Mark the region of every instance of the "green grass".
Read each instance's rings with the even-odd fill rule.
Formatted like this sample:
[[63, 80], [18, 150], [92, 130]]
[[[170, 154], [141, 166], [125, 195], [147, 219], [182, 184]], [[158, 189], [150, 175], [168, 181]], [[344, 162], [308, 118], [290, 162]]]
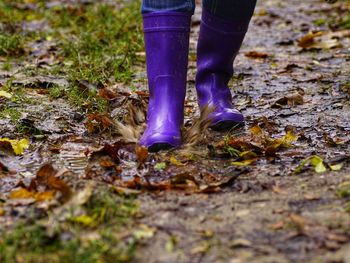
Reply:
[[[62, 19], [55, 19], [50, 21], [55, 28], [65, 29], [64, 33], [56, 31], [56, 37], [61, 49], [61, 54], [65, 59], [65, 67], [62, 67], [63, 72], [72, 80], [85, 80], [91, 83], [98, 84], [107, 84], [111, 82], [120, 81], [127, 82], [131, 80], [132, 76], [132, 66], [137, 60], [135, 53], [143, 48], [142, 36], [140, 25], [141, 25], [138, 1], [125, 8], [120, 11], [114, 9], [106, 5], [97, 5], [89, 6], [82, 10], [71, 10], [69, 11], [64, 9], [56, 10], [56, 14]], [[75, 14], [79, 11], [79, 17]]]
[[350, 81], [342, 83], [341, 88], [341, 89], [343, 92], [348, 94], [349, 96], [350, 94]]
[[[133, 77], [133, 67], [140, 62], [135, 53], [143, 49], [143, 40], [141, 27], [140, 2], [135, 0], [127, 4], [120, 0], [114, 1], [121, 4], [123, 8], [115, 8], [115, 6], [99, 2], [91, 4], [82, 4], [58, 5], [51, 8], [46, 7], [47, 1], [32, 1], [36, 7], [31, 9], [19, 8], [23, 2], [19, 0], [2, 0], [0, 4], [0, 26], [5, 29], [0, 35], [0, 57], [6, 57], [6, 63], [2, 68], [9, 69], [12, 62], [22, 63], [26, 64], [20, 71], [28, 76], [43, 75], [56, 75], [68, 79], [71, 84], [68, 89], [56, 87], [49, 91], [52, 99], [61, 97], [67, 99], [72, 105], [85, 113], [100, 112], [108, 112], [108, 101], [99, 97], [96, 91], [86, 90], [81, 88], [78, 81], [85, 81], [96, 87], [100, 87], [112, 85], [117, 82], [129, 83]], [[55, 63], [48, 67], [36, 67], [35, 58], [29, 54], [34, 43], [46, 42], [54, 43], [54, 49], [48, 52], [47, 56], [53, 56]], [[31, 22], [43, 19], [50, 26], [48, 30], [39, 30], [31, 32], [24, 31], [22, 24]]]
[[47, 218], [38, 222], [32, 221], [31, 223], [23, 222], [10, 230], [0, 229], [0, 262], [4, 263], [23, 262], [29, 263], [48, 262], [87, 262], [129, 262], [132, 258], [137, 244], [137, 240], [131, 237], [126, 238], [122, 236], [128, 229], [130, 232], [132, 219], [137, 216], [138, 206], [133, 197], [123, 197], [115, 195], [112, 191], [98, 188], [87, 203], [75, 209], [84, 215], [85, 218], [91, 218], [93, 222], [88, 224], [79, 222], [73, 212], [67, 217], [65, 221], [56, 221], [57, 225], [54, 227], [47, 224]]
[[338, 25], [340, 25], [338, 26], [344, 29], [350, 29], [350, 12], [348, 12], [348, 13], [341, 17]]
[[0, 118], [4, 119], [6, 118], [10, 119], [10, 121], [14, 124], [16, 124], [19, 120], [21, 116], [21, 112], [14, 108], [6, 108], [0, 111]]
[[24, 40], [21, 36], [16, 34], [12, 35], [8, 35], [0, 32], [0, 56], [11, 57], [9, 56], [16, 57], [21, 55], [24, 54]]

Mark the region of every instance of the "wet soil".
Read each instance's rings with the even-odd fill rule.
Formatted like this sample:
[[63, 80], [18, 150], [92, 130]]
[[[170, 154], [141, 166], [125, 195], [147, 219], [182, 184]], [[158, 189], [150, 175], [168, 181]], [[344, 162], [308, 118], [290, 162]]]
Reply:
[[[345, 29], [331, 37], [338, 44], [333, 48], [303, 48], [297, 45], [298, 40], [313, 30], [324, 31], [324, 36], [332, 33], [326, 25], [316, 26], [314, 22], [324, 18], [340, 4], [330, 5], [317, 0], [303, 1], [285, 1], [272, 0], [260, 2], [241, 50], [235, 62], [235, 76], [231, 83], [235, 105], [247, 117], [246, 127], [225, 134], [202, 129], [206, 124], [196, 126], [193, 120], [199, 116], [194, 86], [195, 70], [195, 49], [199, 28], [201, 7], [196, 8], [191, 35], [191, 47], [184, 133], [194, 132], [194, 139], [181, 149], [155, 154], [144, 154], [134, 143], [143, 124], [145, 105], [145, 73], [142, 64], [137, 70], [132, 84], [138, 91], [118, 85], [112, 88], [130, 94], [125, 98], [115, 101], [111, 115], [116, 118], [129, 113], [129, 126], [124, 130], [117, 135], [114, 130], [93, 136], [87, 132], [82, 116], [63, 99], [51, 101], [46, 94], [38, 94], [36, 89], [28, 87], [28, 97], [32, 96], [39, 102], [34, 105], [24, 105], [26, 114], [23, 119], [39, 131], [40, 136], [33, 136], [30, 149], [19, 157], [1, 153], [1, 162], [14, 172], [10, 175], [0, 176], [0, 198], [4, 200], [21, 180], [25, 182], [34, 177], [36, 172], [43, 163], [51, 162], [57, 168], [66, 168], [72, 171], [70, 182], [76, 179], [98, 181], [124, 188], [136, 189], [141, 212], [137, 223], [154, 228], [154, 236], [144, 241], [136, 253], [134, 262], [350, 262], [350, 215], [346, 208], [349, 204], [349, 197], [341, 198], [337, 194], [340, 187], [350, 182], [350, 120], [349, 88], [350, 60], [350, 35]], [[254, 141], [258, 147], [263, 148], [258, 135], [253, 134], [250, 128], [258, 126], [270, 140], [280, 138], [290, 131], [299, 138], [289, 148], [276, 150], [270, 155], [266, 154], [266, 147], [250, 165], [233, 165], [233, 161], [242, 161], [222, 146], [227, 138], [234, 138], [248, 142]], [[294, 172], [302, 161], [313, 156], [320, 156], [327, 170], [318, 174], [312, 165], [305, 166], [300, 173]], [[16, 128], [3, 118], [0, 123], [1, 137], [13, 137]], [[0, 216], [0, 224], [11, 225], [15, 221], [11, 215]], [[9, 75], [16, 79], [16, 73], [0, 72], [3, 83]], [[340, 171], [332, 171], [331, 165], [342, 164]], [[246, 151], [260, 152], [250, 145]]]

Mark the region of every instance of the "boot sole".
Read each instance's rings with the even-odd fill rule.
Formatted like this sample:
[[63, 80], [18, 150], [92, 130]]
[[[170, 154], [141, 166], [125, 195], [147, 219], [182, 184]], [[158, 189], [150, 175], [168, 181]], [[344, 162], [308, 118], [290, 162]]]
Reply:
[[156, 143], [147, 148], [149, 152], [154, 152], [152, 153], [158, 152], [164, 150], [169, 150], [175, 147], [168, 143]]
[[210, 126], [211, 129], [215, 131], [223, 132], [224, 131], [228, 131], [232, 129], [235, 129], [243, 127], [245, 124], [246, 123], [242, 122], [226, 121], [222, 121], [212, 126]]

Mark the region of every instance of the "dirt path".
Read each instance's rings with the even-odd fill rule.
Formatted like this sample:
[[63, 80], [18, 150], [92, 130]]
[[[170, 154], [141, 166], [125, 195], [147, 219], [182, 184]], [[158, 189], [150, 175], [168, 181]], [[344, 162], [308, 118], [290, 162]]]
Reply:
[[[144, 250], [139, 261], [157, 262], [350, 262], [350, 238], [349, 233], [350, 217], [343, 209], [344, 201], [336, 197], [335, 191], [341, 183], [349, 181], [349, 166], [343, 168], [341, 172], [328, 172], [321, 174], [308, 171], [300, 175], [293, 174], [293, 170], [301, 160], [314, 154], [319, 155], [328, 160], [349, 154], [349, 133], [350, 125], [349, 96], [340, 90], [341, 83], [349, 82], [349, 38], [340, 40], [344, 48], [329, 50], [304, 51], [295, 44], [298, 39], [310, 31], [317, 29], [313, 22], [325, 17], [327, 10], [333, 10], [329, 5], [322, 4], [318, 1], [296, 1], [285, 2], [277, 1], [260, 1], [254, 18], [240, 54], [236, 62], [236, 74], [240, 76], [234, 83], [235, 102], [248, 118], [249, 125], [265, 116], [268, 121], [275, 124], [278, 132], [282, 132], [285, 127], [292, 125], [303, 137], [292, 150], [280, 154], [278, 159], [271, 161], [261, 161], [249, 171], [240, 176], [233, 186], [220, 193], [209, 195], [183, 195], [176, 193], [163, 193], [141, 196], [141, 207], [145, 215], [143, 221], [157, 229], [157, 233]], [[300, 92], [303, 96], [304, 104], [272, 108], [271, 105], [278, 99], [295, 96]], [[226, 166], [207, 160], [203, 163], [211, 173], [222, 173]], [[195, 104], [193, 81], [194, 81], [195, 62], [191, 62], [189, 105]], [[331, 148], [324, 135], [344, 139], [344, 145]], [[266, 59], [254, 59], [245, 57], [244, 53], [255, 51], [268, 55]], [[198, 26], [194, 26], [192, 34], [193, 51], [198, 33]], [[165, 251], [166, 244], [173, 243], [176, 239], [176, 248]], [[200, 8], [197, 8], [194, 23], [199, 22]]]
[[[85, 201], [67, 201], [71, 205], [84, 205], [91, 196], [83, 185], [90, 181], [112, 187], [120, 199], [136, 196], [132, 201], [140, 205], [136, 213], [129, 203], [123, 203], [115, 209], [129, 212], [122, 214], [111, 212], [112, 218], [126, 217], [119, 228], [119, 222], [104, 221], [98, 226], [87, 220], [96, 220], [97, 216], [82, 217], [79, 208], [69, 220], [84, 225], [84, 240], [101, 240], [103, 229], [118, 232], [118, 242], [129, 246], [128, 254], [133, 248], [132, 257], [120, 257], [120, 261], [157, 262], [350, 262], [350, 170], [349, 166], [350, 118], [349, 90], [350, 86], [350, 31], [345, 29], [330, 30], [327, 21], [340, 12], [348, 12], [350, 8], [345, 2], [330, 5], [318, 0], [302, 1], [297, 0], [289, 1], [270, 0], [260, 2], [241, 51], [235, 63], [235, 76], [232, 82], [235, 104], [247, 117], [247, 127], [225, 134], [202, 130], [205, 125], [199, 121], [194, 126], [192, 119], [198, 116], [194, 86], [195, 68], [195, 49], [201, 9], [197, 8], [193, 21], [185, 130], [189, 142], [183, 149], [157, 154], [147, 154], [133, 143], [144, 126], [142, 122], [147, 98], [145, 91], [144, 54], [139, 51], [139, 63], [130, 85], [116, 84], [108, 88], [118, 93], [118, 98], [111, 101], [107, 118], [85, 116], [72, 107], [63, 97], [53, 101], [42, 89], [28, 89], [26, 96], [41, 103], [22, 103], [26, 116], [22, 117], [22, 127], [31, 128], [31, 147], [20, 158], [9, 154], [1, 154], [0, 176], [0, 224], [10, 227], [23, 218], [28, 225], [39, 219], [45, 221], [46, 233], [51, 229], [45, 220], [48, 215], [57, 225], [65, 220], [60, 217], [51, 217], [65, 210], [55, 201], [37, 203], [39, 196], [21, 192], [17, 199], [11, 194], [18, 187], [40, 192], [42, 182], [37, 172], [43, 164], [49, 162], [59, 169], [66, 168], [70, 171], [50, 172], [45, 178], [63, 178], [76, 193], [83, 192], [88, 196]], [[3, 86], [10, 77], [13, 84], [30, 88], [33, 82], [42, 86], [56, 85], [61, 86], [70, 85], [64, 77], [51, 79], [33, 74], [32, 79], [16, 73], [16, 69], [0, 71], [0, 79]], [[18, 127], [6, 119], [0, 119], [2, 137], [21, 139]], [[46, 188], [67, 195], [62, 183], [51, 183], [46, 179]], [[86, 132], [106, 124], [107, 129], [95, 136]], [[62, 226], [61, 240], [70, 240], [68, 227]], [[130, 125], [125, 127], [115, 120], [129, 112], [126, 122]], [[299, 47], [297, 42], [309, 32], [323, 31], [323, 35], [315, 33], [302, 40]], [[1, 244], [13, 244], [9, 241], [0, 240], [0, 255], [6, 251]], [[86, 88], [91, 88], [88, 82], [78, 82]], [[111, 224], [118, 224], [117, 230], [110, 230]], [[100, 262], [116, 262], [107, 257]], [[103, 255], [103, 249], [93, 247]]]

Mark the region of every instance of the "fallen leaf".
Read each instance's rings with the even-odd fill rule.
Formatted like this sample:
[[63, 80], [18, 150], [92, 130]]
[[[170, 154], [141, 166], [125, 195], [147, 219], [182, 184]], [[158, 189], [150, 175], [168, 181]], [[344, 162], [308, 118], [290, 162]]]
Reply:
[[166, 168], [166, 163], [164, 162], [159, 162], [161, 163], [157, 163], [154, 167], [154, 169], [158, 171], [163, 170]]
[[55, 191], [35, 192], [31, 192], [24, 188], [20, 188], [20, 189], [12, 191], [10, 194], [9, 198], [12, 199], [25, 199], [32, 198], [39, 202], [45, 201], [53, 199]]
[[23, 154], [24, 150], [28, 148], [29, 146], [29, 141], [26, 139], [17, 140], [13, 140], [6, 138], [0, 138], [0, 145], [4, 144], [5, 145], [10, 145], [16, 155], [19, 155]]
[[180, 161], [175, 158], [177, 157], [171, 156], [169, 162], [170, 160], [170, 163], [176, 166], [184, 166], [186, 165], [180, 162]]
[[0, 97], [3, 97], [8, 99], [12, 98], [12, 94], [9, 93], [3, 90], [0, 90]]
[[92, 182], [91, 182], [82, 190], [81, 190], [75, 194], [67, 204], [67, 206], [71, 205], [72, 206], [79, 206], [83, 205], [89, 200], [92, 195], [94, 186]]
[[10, 193], [9, 198], [12, 199], [22, 199], [33, 198], [34, 194], [26, 189], [25, 188], [21, 188], [17, 190], [14, 190]]
[[322, 173], [327, 171], [327, 169], [324, 164], [323, 160], [319, 157], [317, 156], [313, 156], [310, 160], [312, 165], [314, 166], [316, 172], [318, 173]]
[[311, 164], [314, 168], [315, 172], [320, 173], [326, 172], [327, 170], [322, 158], [316, 155], [313, 155], [303, 160], [294, 171], [296, 173], [300, 173], [303, 169], [303, 168], [309, 164]]
[[241, 159], [246, 160], [250, 160], [255, 159], [259, 156], [254, 152], [250, 151], [243, 151], [245, 152], [241, 152], [239, 156]]
[[324, 32], [311, 32], [306, 35], [298, 40], [298, 46], [304, 49], [330, 49], [338, 47], [342, 46], [336, 36], [332, 32], [328, 33]]
[[153, 237], [155, 233], [156, 229], [153, 228], [147, 225], [143, 224], [141, 224], [138, 229], [133, 232], [133, 236], [138, 240], [143, 239], [149, 239]]
[[304, 198], [309, 201], [319, 200], [320, 198], [320, 197], [315, 195], [309, 194], [304, 194]]
[[249, 130], [253, 137], [254, 136], [264, 136], [265, 134], [261, 127], [257, 124], [253, 126], [249, 129]]
[[315, 38], [322, 35], [322, 32], [311, 32], [309, 33], [298, 40], [298, 46], [303, 48], [307, 48], [312, 46], [315, 42]]
[[306, 222], [304, 218], [299, 215], [295, 214], [291, 214], [289, 217], [294, 224], [298, 227], [299, 231], [304, 232], [306, 224]]
[[85, 226], [90, 226], [94, 225], [95, 219], [88, 215], [81, 215], [79, 216], [70, 218], [71, 221], [77, 223], [81, 224]]
[[230, 164], [234, 165], [239, 166], [247, 166], [252, 164], [256, 162], [258, 160], [256, 159], [246, 159], [248, 160], [240, 161], [233, 162]]
[[280, 187], [281, 186], [275, 185], [273, 186], [272, 187], [272, 191], [277, 194], [281, 194], [284, 195], [288, 193]]
[[[110, 161], [112, 160], [104, 159], [102, 158], [99, 162], [99, 165], [100, 163], [101, 167], [106, 168], [112, 168], [116, 166], [115, 162]], [[109, 158], [108, 156], [107, 158]]]
[[330, 165], [329, 166], [332, 171], [338, 171], [342, 169], [343, 165], [342, 163], [338, 163], [340, 164]]
[[290, 148], [292, 145], [292, 143], [298, 140], [298, 136], [296, 135], [291, 131], [287, 131], [287, 134], [280, 138], [278, 138], [273, 140], [269, 140], [267, 148], [266, 147], [265, 152], [266, 156], [275, 156], [277, 151], [281, 149]]
[[53, 191], [47, 191], [43, 192], [40, 192], [36, 193], [34, 197], [37, 201], [42, 202], [40, 201], [45, 201], [53, 199], [54, 197], [55, 192]]
[[247, 248], [252, 246], [252, 242], [246, 239], [236, 239], [234, 240], [230, 243], [230, 247], [233, 248]]
[[97, 133], [102, 132], [106, 130], [111, 127], [113, 123], [109, 116], [106, 114], [94, 113], [96, 114], [92, 114], [88, 115], [87, 121], [86, 121], [85, 125], [89, 133]]
[[173, 252], [178, 242], [176, 236], [172, 235], [171, 235], [169, 239], [167, 241], [165, 245], [165, 248], [167, 252]]
[[1, 162], [0, 163], [0, 175], [1, 173], [1, 172], [8, 173], [10, 171], [8, 167]]
[[286, 105], [291, 106], [302, 105], [304, 104], [304, 100], [303, 95], [298, 92], [292, 94], [279, 99], [274, 102], [271, 106], [273, 108], [281, 108], [281, 107]]
[[207, 242], [202, 242], [202, 243], [195, 247], [191, 249], [190, 253], [193, 254], [201, 254], [207, 252], [210, 248], [210, 244]]
[[280, 221], [278, 222], [277, 222], [273, 224], [268, 225], [268, 228], [274, 230], [279, 230], [284, 228], [285, 224], [285, 223], [284, 221]]
[[99, 96], [108, 100], [113, 100], [117, 98], [118, 96], [119, 95], [115, 92], [111, 90], [106, 88], [101, 88], [103, 89], [100, 89], [98, 93], [99, 93]]
[[62, 180], [57, 177], [54, 176], [56, 176], [61, 172], [56, 170], [55, 170], [51, 164], [46, 164], [41, 167], [37, 173], [36, 178], [37, 182], [47, 187], [49, 188], [47, 189], [52, 189], [60, 192], [62, 201], [66, 201], [71, 198], [72, 193], [70, 187]]
[[136, 154], [138, 162], [142, 164], [147, 160], [148, 156], [148, 152], [147, 148], [140, 146], [136, 146]]
[[117, 186], [113, 186], [112, 188], [117, 194], [125, 196], [137, 195], [141, 193], [141, 191], [127, 188]]
[[255, 51], [249, 51], [251, 52], [246, 52], [245, 55], [246, 57], [253, 58], [262, 58], [264, 59], [268, 57], [269, 55], [266, 53]]

